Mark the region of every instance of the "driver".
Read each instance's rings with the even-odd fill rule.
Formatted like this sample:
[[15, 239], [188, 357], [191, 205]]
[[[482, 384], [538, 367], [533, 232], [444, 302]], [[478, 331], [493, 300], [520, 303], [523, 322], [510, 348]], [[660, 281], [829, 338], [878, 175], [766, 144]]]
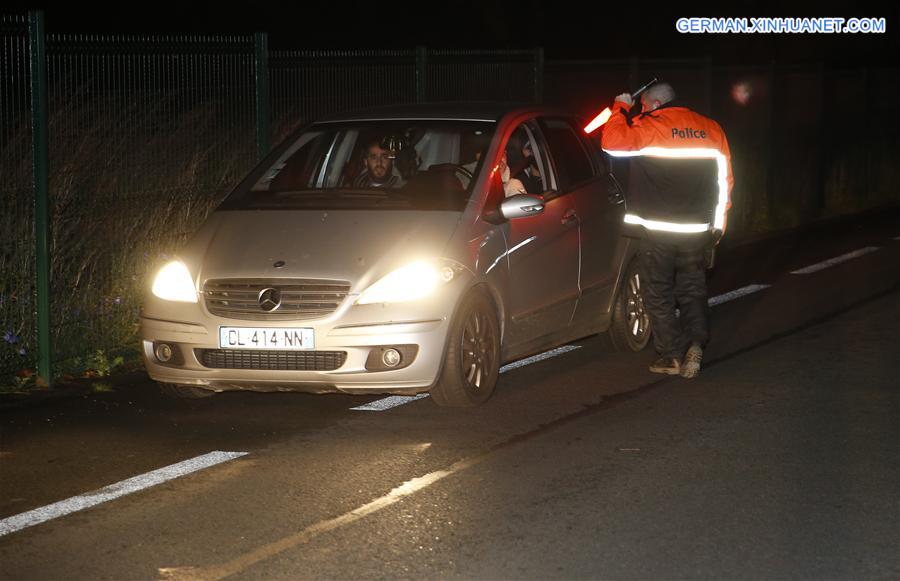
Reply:
[[394, 164], [395, 155], [391, 150], [382, 148], [382, 140], [375, 139], [368, 143], [363, 155], [364, 170], [353, 182], [353, 187], [372, 188], [398, 188], [403, 186], [405, 182]]

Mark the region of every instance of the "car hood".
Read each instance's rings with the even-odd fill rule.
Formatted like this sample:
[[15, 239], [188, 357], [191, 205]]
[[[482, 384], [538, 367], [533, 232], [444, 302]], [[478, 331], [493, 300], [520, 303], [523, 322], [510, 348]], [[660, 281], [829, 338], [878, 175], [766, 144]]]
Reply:
[[[185, 254], [192, 254], [198, 281], [201, 287], [206, 280], [229, 278], [311, 278], [350, 281], [352, 292], [359, 292], [383, 275], [414, 260], [443, 256], [448, 242], [460, 221], [461, 213], [432, 211], [282, 211], [217, 211], [192, 240]], [[280, 268], [274, 264], [284, 262]]]

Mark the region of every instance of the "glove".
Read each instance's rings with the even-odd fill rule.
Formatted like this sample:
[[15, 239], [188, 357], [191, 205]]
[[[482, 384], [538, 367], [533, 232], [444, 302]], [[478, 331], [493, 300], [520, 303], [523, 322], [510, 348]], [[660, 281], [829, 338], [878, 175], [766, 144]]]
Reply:
[[625, 93], [618, 95], [614, 100], [618, 102], [624, 102], [630, 109], [633, 104], [633, 100], [630, 93]]

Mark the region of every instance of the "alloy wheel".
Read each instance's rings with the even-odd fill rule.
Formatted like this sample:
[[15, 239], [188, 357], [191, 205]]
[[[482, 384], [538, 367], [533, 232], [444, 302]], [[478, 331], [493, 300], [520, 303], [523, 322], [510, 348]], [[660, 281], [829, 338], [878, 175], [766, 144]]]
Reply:
[[475, 390], [480, 390], [489, 377], [498, 357], [495, 333], [492, 325], [488, 324], [486, 319], [487, 315], [479, 309], [472, 309], [463, 327], [462, 340], [462, 370], [469, 387]]
[[641, 343], [643, 339], [648, 332], [650, 326], [649, 315], [646, 310], [641, 291], [641, 282], [639, 273], [635, 273], [629, 278], [626, 302], [627, 321], [628, 329], [636, 343]]

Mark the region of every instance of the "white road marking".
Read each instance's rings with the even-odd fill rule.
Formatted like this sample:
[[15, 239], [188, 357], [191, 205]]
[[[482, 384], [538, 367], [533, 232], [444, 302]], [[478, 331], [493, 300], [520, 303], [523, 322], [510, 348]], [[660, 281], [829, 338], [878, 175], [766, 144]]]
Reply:
[[403, 405], [421, 399], [428, 397], [428, 392], [414, 396], [392, 396], [374, 401], [364, 405], [352, 408], [353, 411], [382, 411]]
[[500, 374], [535, 363], [544, 360], [561, 355], [568, 352], [581, 348], [579, 345], [568, 345], [554, 349], [517, 361], [505, 365], [500, 368]]
[[[412, 402], [430, 396], [426, 393], [413, 396], [392, 396], [374, 401], [364, 405], [352, 408], [351, 411], [383, 411], [407, 404]], [[500, 368], [499, 372], [502, 373], [550, 358], [581, 348], [581, 346], [574, 346], [571, 345], [558, 348], [542, 353], [505, 365]]]
[[181, 462], [110, 485], [100, 489], [0, 520], [0, 537], [56, 518], [77, 512], [165, 482], [249, 454], [245, 452], [229, 452], [215, 451], [210, 453]]
[[878, 250], [880, 247], [866, 247], [828, 260], [797, 270], [791, 272], [791, 274], [810, 274], [855, 258]]
[[771, 287], [771, 285], [763, 284], [753, 284], [719, 295], [709, 298], [708, 301], [709, 306], [715, 306], [753, 293]]
[[255, 564], [273, 557], [295, 547], [306, 543], [323, 534], [354, 522], [380, 511], [417, 492], [449, 476], [478, 464], [490, 455], [490, 450], [481, 454], [461, 460], [449, 466], [409, 480], [392, 489], [389, 493], [332, 519], [320, 521], [294, 534], [258, 547], [223, 564], [206, 567], [183, 567], [159, 568], [159, 574], [164, 580], [218, 580], [240, 573]]

